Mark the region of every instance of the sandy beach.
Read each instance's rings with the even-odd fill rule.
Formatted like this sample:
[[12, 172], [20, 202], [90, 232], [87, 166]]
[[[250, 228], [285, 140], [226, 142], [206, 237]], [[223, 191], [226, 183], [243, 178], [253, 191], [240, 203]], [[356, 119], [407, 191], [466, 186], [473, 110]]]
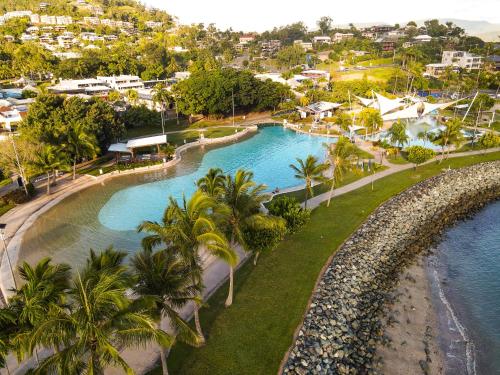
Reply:
[[425, 264], [425, 256], [419, 256], [416, 261], [401, 274], [399, 283], [388, 300], [392, 302], [387, 305], [387, 310], [384, 316], [385, 329], [383, 339], [377, 348], [377, 360], [381, 374], [388, 375], [413, 374], [444, 374], [444, 358], [437, 339], [438, 335], [438, 322], [435, 310], [432, 304], [431, 292]]

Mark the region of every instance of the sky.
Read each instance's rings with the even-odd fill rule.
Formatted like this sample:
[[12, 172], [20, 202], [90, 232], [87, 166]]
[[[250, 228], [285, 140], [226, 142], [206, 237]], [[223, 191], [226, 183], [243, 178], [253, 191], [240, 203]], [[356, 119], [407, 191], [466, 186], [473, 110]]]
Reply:
[[142, 2], [164, 10], [177, 17], [182, 24], [199, 23], [215, 23], [218, 28], [225, 29], [231, 27], [235, 30], [252, 31], [262, 32], [276, 26], [302, 21], [310, 28], [315, 28], [316, 20], [323, 16], [330, 16], [335, 24], [362, 23], [404, 23], [411, 20], [418, 20], [434, 18], [449, 18], [471, 20], [482, 20], [500, 24], [500, 0], [387, 0], [280, 0], [248, 0], [244, 1], [232, 0], [142, 0]]

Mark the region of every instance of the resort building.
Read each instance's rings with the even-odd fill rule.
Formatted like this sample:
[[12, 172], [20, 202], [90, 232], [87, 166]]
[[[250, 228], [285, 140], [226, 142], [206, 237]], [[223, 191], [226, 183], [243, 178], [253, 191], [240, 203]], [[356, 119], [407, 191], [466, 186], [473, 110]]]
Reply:
[[98, 76], [97, 80], [104, 84], [108, 86], [112, 89], [117, 91], [122, 92], [132, 89], [143, 89], [144, 85], [143, 81], [137, 76], [131, 75], [121, 75], [119, 76], [108, 76], [110, 77], [102, 76]]
[[59, 94], [70, 94], [101, 95], [105, 96], [109, 93], [110, 89], [107, 85], [103, 84], [102, 80], [94, 79], [82, 79], [80, 80], [61, 80], [56, 86], [49, 87], [49, 91]]
[[181, 81], [190, 77], [191, 73], [192, 72], [186, 71], [183, 71], [179, 72], [175, 72], [174, 75], [174, 79], [178, 81]]
[[241, 45], [245, 45], [254, 41], [255, 39], [255, 35], [251, 34], [245, 34], [241, 36], [240, 35], [239, 42]]
[[[144, 149], [156, 147], [157, 154], [160, 154], [160, 146], [167, 144], [167, 135], [162, 135], [154, 136], [132, 139], [124, 143], [119, 143], [111, 144], [109, 148], [108, 147], [108, 152], [114, 152], [116, 156], [117, 160], [124, 161], [129, 161], [136, 156], [137, 149]], [[151, 158], [151, 154], [147, 154], [148, 157]], [[145, 160], [144, 158], [141, 159]]]
[[481, 68], [483, 63], [483, 57], [481, 56], [475, 55], [465, 51], [443, 51], [442, 56], [442, 63], [448, 65], [454, 65], [462, 69], [469, 70], [476, 70]]
[[437, 78], [441, 76], [446, 70], [450, 66], [454, 72], [458, 71], [457, 67], [453, 65], [449, 65], [441, 63], [434, 63], [432, 64], [427, 64], [426, 66], [426, 70], [424, 74], [424, 76], [428, 76]]
[[8, 107], [0, 107], [0, 126], [4, 129], [10, 131], [16, 131], [17, 127], [26, 115], [28, 113], [25, 111], [21, 111], [17, 109], [13, 109]]
[[279, 40], [272, 40], [268, 41], [265, 41], [261, 43], [261, 49], [263, 53], [274, 53], [278, 51], [281, 47], [281, 41]]
[[316, 44], [321, 44], [319, 43], [327, 44], [331, 44], [332, 42], [332, 41], [331, 37], [327, 36], [315, 36], [313, 39], [313, 43]]
[[308, 78], [309, 79], [316, 81], [317, 81], [322, 79], [329, 83], [330, 77], [330, 73], [326, 71], [322, 70], [319, 70], [311, 69], [309, 70], [305, 70], [300, 73], [303, 76]]
[[299, 113], [301, 118], [305, 118], [309, 115], [315, 116], [316, 121], [327, 117], [332, 117], [334, 111], [339, 108], [342, 104], [329, 102], [321, 101], [309, 105], [304, 107], [296, 107]]
[[432, 39], [432, 37], [428, 35], [424, 34], [420, 35], [418, 35], [413, 38], [413, 41], [417, 43], [427, 43], [431, 41]]
[[342, 33], [336, 32], [338, 33], [335, 33], [333, 38], [333, 42], [338, 43], [339, 43], [345, 40], [351, 39], [355, 36], [354, 35], [353, 33]]
[[304, 49], [305, 50], [309, 50], [313, 48], [313, 43], [311, 42], [305, 42], [301, 40], [294, 40], [294, 45], [298, 45]]

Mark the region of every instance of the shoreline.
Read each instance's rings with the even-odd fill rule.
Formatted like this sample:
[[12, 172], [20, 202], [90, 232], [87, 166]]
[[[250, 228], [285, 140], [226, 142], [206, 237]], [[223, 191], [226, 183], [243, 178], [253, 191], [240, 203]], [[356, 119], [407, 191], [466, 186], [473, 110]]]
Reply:
[[[303, 319], [294, 336], [293, 343], [283, 360], [280, 372], [284, 374], [301, 373], [337, 373], [341, 374], [362, 373], [377, 373], [378, 365], [375, 354], [380, 342], [384, 342], [384, 312], [387, 308], [388, 297], [397, 289], [399, 280], [408, 270], [408, 265], [435, 245], [444, 231], [456, 222], [469, 217], [490, 202], [500, 198], [500, 161], [492, 161], [446, 172], [421, 182], [388, 200], [373, 212], [363, 225], [344, 242], [319, 278]], [[428, 370], [431, 340], [427, 340], [426, 360], [418, 363], [422, 370], [416, 373], [430, 374]]]

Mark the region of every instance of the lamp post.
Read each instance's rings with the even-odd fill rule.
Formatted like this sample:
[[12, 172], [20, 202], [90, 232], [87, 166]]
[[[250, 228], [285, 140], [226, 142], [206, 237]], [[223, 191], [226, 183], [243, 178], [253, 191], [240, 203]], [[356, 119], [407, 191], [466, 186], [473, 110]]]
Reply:
[[[0, 236], [2, 240], [4, 249], [8, 262], [9, 267], [15, 288], [17, 289], [16, 281], [15, 279], [11, 261], [8, 252], [7, 245], [5, 239], [5, 233], [6, 225], [8, 225], [4, 223], [0, 223]], [[5, 300], [7, 301], [6, 297]]]

